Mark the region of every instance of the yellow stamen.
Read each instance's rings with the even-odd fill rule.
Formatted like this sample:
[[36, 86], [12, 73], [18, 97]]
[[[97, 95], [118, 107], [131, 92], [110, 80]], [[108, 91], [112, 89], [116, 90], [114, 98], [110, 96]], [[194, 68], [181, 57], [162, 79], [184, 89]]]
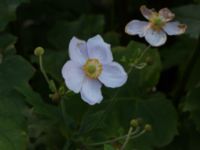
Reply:
[[154, 15], [152, 15], [151, 19], [150, 17], [150, 25], [153, 30], [160, 31], [165, 24], [166, 23], [162, 17], [160, 17], [158, 13], [154, 13]]
[[97, 79], [101, 73], [102, 71], [102, 65], [99, 61], [98, 59], [88, 59], [86, 63], [84, 64], [83, 69], [87, 77], [88, 76], [89, 78], [96, 79]]

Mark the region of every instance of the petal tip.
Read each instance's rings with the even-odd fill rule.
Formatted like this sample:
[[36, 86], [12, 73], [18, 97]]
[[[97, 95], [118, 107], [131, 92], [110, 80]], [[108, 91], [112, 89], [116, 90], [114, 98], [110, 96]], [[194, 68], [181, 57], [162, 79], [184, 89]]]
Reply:
[[132, 35], [131, 34], [128, 30], [128, 24], [130, 23], [127, 23], [124, 30], [126, 34]]
[[78, 41], [76, 40], [80, 40], [75, 36], [73, 36], [70, 41], [70, 43], [74, 41], [74, 40]]
[[140, 11], [144, 17], [145, 17], [148, 21], [151, 17], [155, 12], [155, 10], [147, 8], [146, 5], [142, 5], [141, 7], [140, 5]]
[[145, 31], [148, 26], [148, 22], [144, 21], [137, 20], [133, 20], [129, 22], [128, 22], [126, 26], [125, 27], [125, 33], [127, 33], [129, 35], [139, 35], [140, 37], [140, 34], [142, 38]]
[[155, 47], [159, 47], [165, 44], [167, 40], [167, 36], [165, 32], [161, 30], [162, 31], [157, 31], [151, 29], [147, 30], [147, 31], [145, 35], [145, 39], [151, 46]]
[[140, 8], [141, 13], [144, 9], [147, 9], [146, 5], [141, 5]]
[[102, 102], [103, 98], [103, 96], [102, 96], [97, 100], [89, 100], [83, 96], [81, 95], [82, 100], [88, 104], [92, 106], [97, 105], [95, 104], [100, 104]]
[[169, 9], [167, 8], [163, 8], [159, 10], [159, 15], [163, 17], [164, 18], [166, 22], [168, 22], [174, 19], [175, 18], [175, 14]]
[[185, 33], [187, 29], [187, 25], [185, 24], [179, 24], [178, 27], [180, 30], [180, 34], [181, 34]]

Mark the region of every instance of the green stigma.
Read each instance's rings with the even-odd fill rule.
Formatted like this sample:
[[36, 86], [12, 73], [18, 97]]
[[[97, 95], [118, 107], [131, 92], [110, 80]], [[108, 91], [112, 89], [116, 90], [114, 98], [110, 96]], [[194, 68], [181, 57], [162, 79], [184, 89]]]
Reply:
[[96, 72], [96, 66], [92, 65], [89, 65], [87, 69], [88, 73], [93, 74]]
[[165, 24], [166, 23], [158, 14], [154, 14], [150, 20], [151, 26], [151, 28], [158, 31], [162, 29], [162, 28]]
[[163, 23], [162, 19], [158, 18], [157, 17], [154, 21], [154, 25], [159, 27], [163, 25]]
[[88, 59], [84, 65], [83, 68], [84, 73], [85, 71], [86, 76], [93, 79], [97, 79], [101, 73], [102, 71], [102, 64], [96, 59]]

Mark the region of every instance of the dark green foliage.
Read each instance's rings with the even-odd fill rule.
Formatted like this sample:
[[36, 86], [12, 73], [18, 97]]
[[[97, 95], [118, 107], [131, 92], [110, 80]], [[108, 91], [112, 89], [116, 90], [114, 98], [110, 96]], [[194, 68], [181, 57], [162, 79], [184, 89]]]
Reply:
[[[169, 0], [163, 1], [154, 0], [150, 1], [120, 0], [25, 0], [0, 0], [0, 150], [117, 150], [123, 145], [124, 139], [111, 143], [107, 143], [96, 146], [92, 144], [114, 139], [127, 134], [132, 119], [138, 119], [142, 130], [146, 123], [151, 125], [153, 130], [129, 141], [126, 150], [200, 150], [200, 41], [199, 37], [200, 31], [200, 0], [178, 1]], [[138, 59], [147, 46], [145, 41], [136, 36], [132, 37], [124, 33], [125, 24], [132, 19], [143, 19], [138, 9], [142, 4], [159, 9], [168, 6], [176, 15], [176, 19], [188, 26], [187, 34], [176, 37], [168, 37], [168, 41], [164, 46], [157, 48], [150, 48], [135, 64], [125, 85], [117, 89], [102, 88], [104, 99], [100, 105], [90, 106], [82, 101], [79, 94], [70, 93], [61, 97], [54, 97], [53, 102], [48, 94], [52, 94], [39, 68], [38, 57], [34, 56], [34, 49], [39, 46], [44, 47], [45, 51], [43, 58], [44, 66], [49, 78], [53, 80], [60, 93], [66, 89], [61, 73], [62, 66], [68, 59], [68, 47], [70, 39], [74, 36], [85, 40], [97, 34], [101, 35], [107, 43], [111, 43], [114, 60], [121, 63], [128, 73], [131, 63]]]

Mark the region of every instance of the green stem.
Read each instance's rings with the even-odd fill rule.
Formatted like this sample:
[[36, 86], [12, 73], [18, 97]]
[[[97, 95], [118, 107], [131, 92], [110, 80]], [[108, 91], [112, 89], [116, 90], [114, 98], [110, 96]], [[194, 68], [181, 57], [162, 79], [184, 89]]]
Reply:
[[[61, 100], [61, 109], [63, 116], [64, 120], [67, 120], [68, 116], [66, 113], [65, 100], [63, 97]], [[71, 90], [67, 90], [65, 94], [67, 95], [70, 91]], [[67, 97], [66, 96], [66, 98], [67, 98]]]
[[65, 96], [66, 95], [72, 91], [68, 90], [65, 92]]
[[[65, 123], [67, 120], [67, 116], [65, 107], [65, 103], [64, 99], [61, 99], [60, 106], [61, 104], [61, 109], [64, 121]], [[68, 124], [67, 123], [67, 125], [68, 125]]]
[[40, 69], [45, 79], [48, 84], [49, 85], [50, 85], [50, 81], [43, 66], [43, 59], [41, 55], [39, 57], [39, 61]]
[[138, 134], [134, 136], [130, 137], [130, 139], [134, 139], [139, 137], [145, 133], [146, 133], [146, 130], [145, 129], [143, 130]]
[[73, 121], [71, 117], [71, 116], [68, 115], [66, 105], [67, 105], [66, 102], [67, 99], [62, 98], [60, 102], [61, 116], [61, 117], [63, 121], [63, 125], [62, 123], [63, 127], [61, 128], [61, 132], [63, 136], [67, 139], [70, 139], [70, 136], [71, 138], [73, 133], [70, 131], [72, 131], [71, 126], [71, 124]]
[[45, 79], [49, 86], [49, 90], [50, 88], [51, 92], [55, 93], [59, 93], [58, 92], [57, 88], [53, 80], [50, 80], [47, 75], [43, 65], [43, 58], [41, 54], [39, 57], [39, 63], [40, 69]]
[[150, 47], [151, 49], [151, 45], [148, 45], [143, 51], [139, 58], [135, 60], [139, 60], [135, 63], [138, 63], [143, 57], [148, 50]]
[[89, 146], [98, 146], [106, 144], [113, 143], [126, 138], [129, 136], [132, 138], [134, 138], [137, 133], [138, 133], [140, 129], [138, 126], [138, 129], [137, 127], [133, 133], [131, 129], [131, 131], [130, 135], [127, 134], [116, 138], [111, 140], [104, 141], [90, 144], [86, 144]]
[[130, 139], [133, 128], [134, 127], [130, 127], [130, 129], [129, 130], [126, 138], [125, 141], [120, 150], [124, 150]]
[[152, 45], [148, 45], [143, 51], [141, 55], [139, 55], [141, 56], [137, 58], [131, 65], [128, 71], [128, 73], [129, 75], [132, 71], [135, 65], [140, 61], [141, 61], [141, 60], [144, 56], [148, 50], [151, 46]]

